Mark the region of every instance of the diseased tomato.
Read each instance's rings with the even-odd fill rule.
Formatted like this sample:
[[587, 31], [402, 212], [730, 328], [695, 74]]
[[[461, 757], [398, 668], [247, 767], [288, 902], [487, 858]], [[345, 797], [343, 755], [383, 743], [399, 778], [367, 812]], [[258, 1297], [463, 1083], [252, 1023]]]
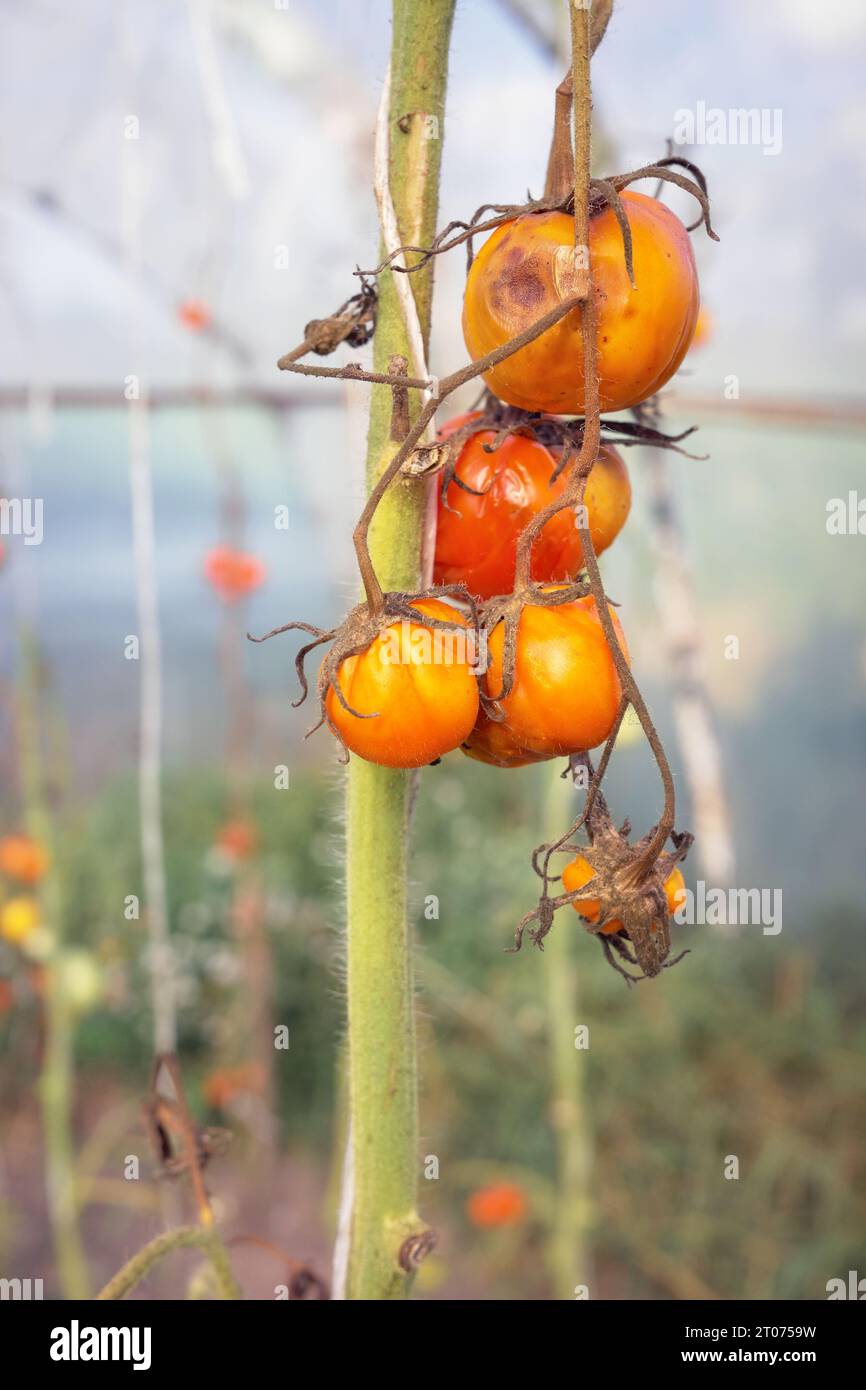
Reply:
[[[513, 689], [500, 703], [505, 713], [505, 722], [517, 746], [543, 757], [567, 755], [596, 747], [605, 741], [614, 726], [621, 699], [621, 685], [592, 596], [555, 606], [524, 605], [519, 619]], [[489, 666], [485, 676], [487, 692], [494, 699], [502, 687], [504, 626], [500, 621], [488, 638]], [[614, 625], [626, 656], [628, 652], [618, 619], [611, 609]]]
[[[568, 469], [551, 484], [557, 461], [554, 452], [524, 435], [509, 435], [492, 454], [484, 450], [496, 437], [494, 430], [482, 430], [467, 439], [456, 462], [456, 480], [449, 485], [445, 505], [440, 495], [433, 580], [439, 585], [465, 582], [471, 593], [483, 599], [511, 592], [514, 581], [517, 544], [522, 531], [535, 514], [562, 495], [566, 485]], [[627, 518], [631, 501], [631, 488], [625, 464], [615, 448], [604, 445], [588, 478], [584, 496], [595, 553], [600, 554], [612, 543]], [[543, 582], [571, 579], [583, 568], [582, 546], [573, 508], [565, 508], [549, 520], [533, 546], [531, 578]], [[443, 436], [458, 426], [444, 428]]]
[[[577, 891], [594, 877], [595, 871], [584, 857], [579, 855], [566, 866], [562, 874], [562, 882], [565, 892]], [[685, 900], [685, 883], [683, 874], [676, 865], [664, 885], [669, 915], [673, 915]], [[589, 897], [575, 900], [572, 905], [579, 914], [590, 923], [597, 922], [600, 911], [599, 900]], [[623, 923], [617, 918], [613, 918], [601, 929], [601, 934], [615, 934], [622, 929]], [[657, 929], [654, 923], [653, 930]]]
[[520, 745], [507, 722], [491, 720], [483, 710], [479, 709], [478, 719], [471, 733], [462, 746], [463, 753], [476, 760], [500, 768], [516, 768], [546, 760], [547, 755], [533, 753]]
[[[338, 678], [343, 695], [357, 715], [345, 710], [332, 686], [326, 693], [326, 709], [348, 748], [366, 760], [384, 766], [404, 768], [423, 766], [461, 745], [473, 728], [478, 714], [479, 698], [477, 681], [470, 664], [473, 658], [469, 633], [433, 629], [421, 623], [397, 620], [379, 634], [365, 652], [345, 659], [339, 667]], [[437, 599], [420, 599], [411, 604], [420, 614], [468, 628], [467, 620], [456, 609]]]
[[[590, 221], [590, 265], [598, 313], [598, 346], [601, 410], [614, 412], [637, 404], [657, 392], [677, 370], [692, 341], [699, 308], [697, 272], [688, 232], [678, 218], [658, 200], [629, 190], [620, 194], [632, 233], [635, 290], [631, 286], [626, 269], [621, 230], [613, 212], [606, 207]], [[464, 339], [471, 357], [476, 361], [534, 323], [568, 297], [574, 241], [574, 220], [563, 212], [526, 214], [497, 228], [479, 250], [467, 278], [463, 314]], [[580, 310], [576, 308], [552, 328], [485, 374], [486, 385], [502, 400], [527, 410], [580, 415], [585, 410]]]

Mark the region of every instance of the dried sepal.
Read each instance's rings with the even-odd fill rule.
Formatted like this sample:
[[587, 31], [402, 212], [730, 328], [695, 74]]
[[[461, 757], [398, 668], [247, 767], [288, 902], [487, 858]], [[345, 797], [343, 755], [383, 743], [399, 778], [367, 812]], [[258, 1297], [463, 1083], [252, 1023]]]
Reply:
[[338, 627], [329, 630], [321, 629], [300, 621], [292, 621], [258, 637], [247, 634], [249, 640], [260, 643], [288, 631], [303, 630], [315, 638], [298, 651], [294, 661], [302, 693], [292, 703], [293, 709], [303, 704], [308, 694], [308, 682], [304, 666], [306, 656], [317, 647], [331, 643], [320, 667], [316, 684], [321, 717], [304, 734], [307, 739], [325, 724], [341, 747], [340, 762], [347, 763], [350, 756], [343, 737], [331, 718], [327, 706], [327, 695], [331, 690], [343, 708], [354, 717], [361, 719], [378, 718], [379, 712], [362, 713], [350, 706], [340, 685], [339, 674], [344, 661], [367, 651], [379, 635], [396, 622], [403, 621], [435, 630], [467, 633], [467, 625], [457, 613], [453, 622], [433, 617], [412, 606], [423, 599], [449, 598], [466, 606], [470, 615], [469, 631], [478, 635], [480, 626], [476, 603], [464, 584], [454, 585], [435, 585], [416, 593], [394, 591], [382, 595], [382, 607], [375, 612], [367, 602], [356, 605]]
[[[533, 866], [544, 884], [536, 907], [526, 914], [516, 928], [514, 950], [519, 950], [526, 931], [535, 945], [541, 947], [559, 909], [590, 898], [598, 903], [598, 917], [583, 923], [586, 932], [600, 939], [607, 961], [630, 982], [652, 977], [681, 960], [686, 951], [671, 959], [669, 913], [665, 885], [675, 866], [685, 858], [694, 839], [689, 833], [671, 833], [672, 850], [664, 850], [649, 864], [646, 856], [653, 840], [655, 827], [635, 843], [630, 841], [630, 823], [615, 827], [596, 776], [590, 784], [592, 804], [560, 840], [539, 846], [533, 854]], [[594, 876], [576, 890], [557, 893], [552, 887], [562, 880], [550, 869], [553, 855], [582, 856], [594, 871]], [[585, 828], [589, 842], [586, 846], [572, 838], [578, 826]], [[591, 770], [587, 755], [570, 760], [569, 771], [578, 763]], [[623, 924], [616, 933], [604, 933], [604, 927], [616, 919]], [[620, 962], [637, 967], [639, 974], [631, 974]]]

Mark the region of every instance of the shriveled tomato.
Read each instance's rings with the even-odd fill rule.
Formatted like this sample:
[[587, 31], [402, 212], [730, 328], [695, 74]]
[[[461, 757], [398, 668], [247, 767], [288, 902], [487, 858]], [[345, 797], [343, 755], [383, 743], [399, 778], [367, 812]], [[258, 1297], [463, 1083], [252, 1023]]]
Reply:
[[[563, 889], [568, 892], [577, 891], [595, 876], [595, 871], [585, 858], [579, 855], [566, 866], [562, 874]], [[679, 867], [675, 866], [664, 885], [669, 915], [673, 915], [683, 903], [685, 899], [685, 881]], [[586, 921], [593, 923], [597, 921], [600, 913], [600, 905], [597, 899], [588, 897], [575, 900], [572, 905], [575, 909]], [[617, 918], [613, 918], [601, 929], [601, 934], [615, 934], [622, 929], [623, 923]]]
[[[697, 272], [688, 232], [678, 218], [658, 200], [629, 190], [620, 195], [632, 234], [635, 289], [631, 286], [626, 269], [621, 229], [612, 210], [605, 208], [590, 221], [590, 267], [598, 314], [598, 346], [601, 410], [621, 410], [645, 400], [661, 388], [679, 367], [694, 335], [699, 307]], [[574, 222], [563, 212], [524, 215], [497, 228], [479, 250], [467, 278], [463, 315], [464, 338], [470, 354], [476, 361], [527, 328], [568, 297], [573, 270]], [[488, 387], [502, 400], [531, 411], [583, 414], [585, 408], [580, 310], [576, 308], [541, 336], [484, 374]]]
[[[592, 596], [554, 606], [525, 604], [519, 617], [513, 687], [500, 704], [505, 713], [505, 722], [516, 745], [530, 753], [550, 757], [591, 749], [604, 742], [613, 728], [621, 699], [621, 685]], [[485, 677], [488, 694], [494, 699], [503, 686], [504, 624], [500, 622], [488, 637], [489, 666]], [[618, 618], [610, 611], [623, 650], [627, 652]]]
[[462, 747], [464, 753], [475, 760], [500, 768], [516, 768], [546, 760], [546, 755], [534, 753], [520, 746], [513, 731], [505, 721], [499, 722], [490, 719], [481, 708], [474, 728]]
[[[469, 736], [478, 715], [478, 687], [471, 663], [474, 655], [469, 633], [433, 629], [407, 620], [398, 620], [379, 633], [366, 651], [346, 658], [339, 667], [338, 682], [347, 703], [357, 714], [344, 708], [332, 686], [326, 693], [326, 710], [348, 748], [368, 761], [390, 767], [408, 768], [425, 765], [459, 746]], [[469, 629], [466, 620], [456, 609], [436, 599], [422, 599], [411, 604], [420, 614]]]
[[[497, 438], [493, 430], [482, 430], [467, 439], [456, 462], [456, 480], [449, 485], [444, 505], [440, 496], [433, 580], [441, 585], [465, 582], [472, 594], [483, 599], [511, 592], [514, 584], [516, 549], [521, 532], [536, 513], [561, 496], [567, 481], [567, 470], [551, 484], [556, 465], [555, 455], [541, 444], [523, 435], [509, 435], [492, 454], [484, 449]], [[587, 481], [584, 497], [591, 537], [597, 555], [606, 549], [616, 537], [630, 510], [631, 490], [626, 466], [615, 448], [603, 445]], [[581, 540], [573, 509], [567, 507], [549, 520], [532, 548], [532, 578], [540, 583], [572, 578], [584, 566]]]

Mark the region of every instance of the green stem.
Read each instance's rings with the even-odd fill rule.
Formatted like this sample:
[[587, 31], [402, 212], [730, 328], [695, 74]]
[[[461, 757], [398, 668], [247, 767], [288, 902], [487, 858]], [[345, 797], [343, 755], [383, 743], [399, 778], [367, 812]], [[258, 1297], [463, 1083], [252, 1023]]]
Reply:
[[[554, 1136], [556, 1160], [554, 1211], [548, 1241], [548, 1265], [556, 1299], [574, 1299], [577, 1285], [589, 1285], [589, 1257], [586, 1238], [592, 1209], [591, 1182], [592, 1153], [584, 1091], [585, 1052], [575, 1047], [575, 1027], [579, 1023], [577, 971], [574, 960], [575, 935], [581, 928], [575, 913], [564, 910], [544, 942], [543, 965], [547, 997], [548, 1037], [550, 1068], [550, 1118]], [[548, 792], [546, 814], [548, 840], [557, 838], [572, 814], [569, 782], [555, 776]], [[557, 856], [555, 872], [566, 862], [565, 856]]]
[[45, 1042], [39, 1085], [44, 1137], [46, 1194], [61, 1292], [66, 1299], [89, 1298], [89, 1278], [79, 1223], [72, 1118], [74, 1074], [74, 1023], [60, 979], [63, 945], [63, 904], [54, 843], [53, 820], [47, 801], [40, 732], [41, 685], [38, 648], [34, 638], [24, 631], [20, 640], [20, 673], [17, 706], [17, 730], [22, 796], [28, 832], [49, 851], [52, 863], [40, 889], [41, 916], [52, 937], [52, 953], [46, 962], [44, 1000]]
[[[417, 1213], [418, 1155], [417, 1085], [412, 964], [407, 916], [408, 806], [409, 774], [351, 759], [347, 797], [347, 986], [349, 1042], [349, 1101], [352, 1139], [354, 1199], [346, 1291], [348, 1299], [375, 1300], [407, 1297], [412, 1277], [399, 1264], [402, 1243], [420, 1229]], [[394, 0], [389, 123], [390, 187], [402, 243], [429, 244], [436, 228], [448, 52], [455, 0]], [[371, 528], [370, 550], [383, 589], [414, 590], [419, 585], [421, 538], [427, 488], [424, 482], [398, 480], [385, 496]], [[393, 355], [412, 356], [391, 271], [379, 277], [379, 310], [374, 346], [375, 370], [386, 371]], [[368, 443], [367, 484], [371, 490], [399, 445], [391, 437], [391, 393], [378, 390], [373, 397]], [[410, 277], [426, 347], [429, 334], [433, 267], [427, 267]]]
[[238, 1299], [239, 1291], [224, 1246], [213, 1228], [196, 1226], [175, 1228], [156, 1237], [135, 1254], [108, 1282], [96, 1296], [98, 1301], [115, 1301], [124, 1298], [150, 1271], [161, 1258], [177, 1249], [200, 1248], [206, 1253], [212, 1265], [221, 1297], [228, 1300]]

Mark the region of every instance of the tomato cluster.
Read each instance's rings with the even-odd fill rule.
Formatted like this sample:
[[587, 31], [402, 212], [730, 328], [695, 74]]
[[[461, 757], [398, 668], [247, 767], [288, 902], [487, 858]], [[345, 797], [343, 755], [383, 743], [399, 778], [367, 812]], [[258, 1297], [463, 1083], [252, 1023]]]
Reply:
[[[565, 494], [575, 466], [562, 418], [585, 412], [582, 312], [578, 307], [484, 374], [492, 406], [444, 424], [438, 437], [448, 461], [439, 500], [432, 595], [415, 598], [401, 616], [381, 614], [373, 635], [323, 664], [320, 676], [324, 718], [347, 749], [374, 763], [399, 768], [422, 766], [457, 748], [479, 761], [507, 769], [599, 747], [613, 731], [622, 705], [621, 673], [629, 655], [618, 617], [610, 614], [622, 655], [618, 668], [593, 597], [575, 584], [584, 567], [583, 527], [597, 556], [610, 547], [627, 519], [632, 498], [628, 473], [618, 450], [603, 442], [586, 480], [580, 517], [566, 504], [538, 524], [530, 555], [519, 543], [530, 523]], [[687, 230], [659, 200], [626, 190], [620, 201], [630, 232], [630, 266], [624, 253], [623, 229], [611, 208], [595, 212], [590, 221], [591, 292], [596, 310], [600, 409], [618, 412], [650, 398], [677, 370], [693, 339], [699, 311], [697, 273]], [[463, 337], [474, 361], [499, 348], [563, 302], [573, 270], [574, 220], [563, 211], [529, 211], [499, 225], [480, 248], [468, 272], [463, 311]], [[484, 638], [486, 663], [460, 638], [461, 627]], [[457, 587], [471, 600], [472, 620], [442, 592]], [[443, 658], [444, 641], [445, 628], [454, 640]]]

